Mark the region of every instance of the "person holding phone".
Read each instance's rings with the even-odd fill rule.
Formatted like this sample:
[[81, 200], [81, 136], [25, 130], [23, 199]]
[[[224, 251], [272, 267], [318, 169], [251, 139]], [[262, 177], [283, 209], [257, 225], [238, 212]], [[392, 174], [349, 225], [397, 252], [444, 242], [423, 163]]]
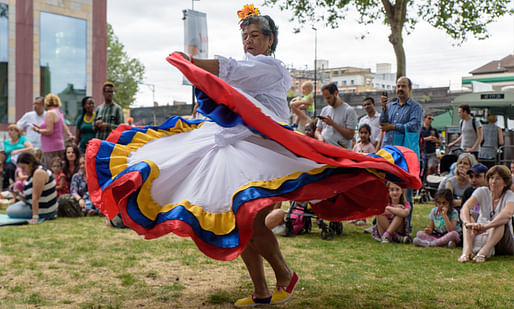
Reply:
[[111, 132], [124, 122], [123, 113], [121, 107], [113, 101], [115, 91], [115, 87], [114, 83], [110, 82], [105, 82], [103, 88], [104, 103], [98, 106], [94, 113], [94, 130], [96, 133], [96, 138], [104, 140], [108, 137]]
[[343, 102], [339, 95], [338, 89], [336, 83], [330, 83], [322, 87], [322, 94], [328, 105], [323, 108], [320, 114], [315, 135], [318, 140], [326, 142], [330, 144], [352, 150], [352, 139], [355, 133], [355, 129], [357, 125], [357, 115], [353, 108], [347, 103]]
[[[380, 101], [383, 111], [380, 117], [380, 123], [382, 131], [385, 132], [383, 137], [381, 146], [390, 145], [394, 145], [394, 138], [395, 134], [405, 134], [405, 131], [419, 133], [421, 129], [421, 125], [423, 110], [421, 105], [410, 97], [412, 89], [412, 83], [410, 79], [404, 76], [398, 79], [395, 90], [397, 98], [388, 103], [388, 96], [381, 95], [381, 101]], [[406, 198], [412, 206], [412, 189], [408, 189], [407, 191]], [[409, 222], [411, 221], [412, 211], [409, 217]]]

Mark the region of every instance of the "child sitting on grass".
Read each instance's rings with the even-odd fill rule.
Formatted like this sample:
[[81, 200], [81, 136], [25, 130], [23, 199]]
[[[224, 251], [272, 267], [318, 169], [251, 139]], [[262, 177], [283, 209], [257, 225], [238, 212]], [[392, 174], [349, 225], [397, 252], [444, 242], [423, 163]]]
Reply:
[[429, 215], [430, 222], [428, 226], [423, 230], [418, 231], [414, 239], [413, 243], [418, 246], [426, 247], [441, 246], [447, 246], [450, 248], [455, 248], [456, 244], [460, 242], [460, 231], [461, 229], [457, 210], [453, 208], [452, 204], [453, 200], [453, 194], [451, 190], [447, 189], [443, 189], [436, 192], [434, 197], [436, 206], [431, 211]]
[[411, 242], [409, 222], [407, 218], [411, 210], [411, 205], [406, 199], [401, 187], [389, 181], [387, 185], [389, 191], [390, 203], [386, 206], [384, 214], [380, 215], [376, 217], [376, 223], [372, 229], [371, 234], [374, 239], [383, 243], [397, 242], [402, 243], [409, 243]]
[[56, 185], [57, 197], [58, 197], [64, 194], [68, 194], [69, 193], [69, 189], [68, 184], [66, 180], [66, 177], [63, 171], [63, 164], [61, 159], [57, 157], [52, 160], [50, 165], [54, 179], [55, 179]]

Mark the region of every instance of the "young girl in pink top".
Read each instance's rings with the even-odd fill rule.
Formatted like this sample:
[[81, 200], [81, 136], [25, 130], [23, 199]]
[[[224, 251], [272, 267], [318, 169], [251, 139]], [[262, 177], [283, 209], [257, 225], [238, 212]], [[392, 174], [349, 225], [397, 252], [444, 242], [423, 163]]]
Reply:
[[371, 127], [367, 124], [362, 124], [359, 128], [358, 134], [359, 133], [360, 142], [356, 144], [353, 148], [354, 153], [355, 152], [364, 153], [375, 153], [376, 151], [375, 146], [371, 143], [370, 139], [371, 131]]
[[409, 222], [407, 218], [411, 210], [411, 205], [406, 199], [401, 187], [391, 182], [387, 182], [387, 186], [389, 190], [390, 203], [386, 206], [384, 214], [380, 215], [376, 217], [376, 224], [373, 228], [371, 233], [374, 239], [383, 243], [396, 242], [405, 243], [409, 243], [411, 242]]

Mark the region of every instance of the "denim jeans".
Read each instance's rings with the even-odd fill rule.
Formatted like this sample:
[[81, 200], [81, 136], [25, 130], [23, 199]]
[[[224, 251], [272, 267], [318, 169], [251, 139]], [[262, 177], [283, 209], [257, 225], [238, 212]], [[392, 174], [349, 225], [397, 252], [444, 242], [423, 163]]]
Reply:
[[[31, 219], [33, 215], [32, 209], [31, 205], [26, 203], [22, 201], [19, 201], [14, 204], [11, 205], [7, 208], [6, 213], [10, 218]], [[48, 219], [52, 219], [56, 218], [57, 214], [58, 213], [54, 212], [52, 213], [44, 214], [40, 214], [40, 218]]]

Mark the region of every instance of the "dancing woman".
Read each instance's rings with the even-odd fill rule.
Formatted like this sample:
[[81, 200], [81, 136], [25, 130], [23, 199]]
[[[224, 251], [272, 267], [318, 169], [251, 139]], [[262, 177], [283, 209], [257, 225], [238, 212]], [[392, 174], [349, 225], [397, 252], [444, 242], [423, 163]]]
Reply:
[[[232, 260], [241, 254], [254, 284], [254, 294], [235, 302], [237, 307], [282, 303], [289, 299], [299, 278], [287, 265], [274, 235], [264, 224], [267, 215], [276, 203], [289, 200], [310, 201], [316, 214], [329, 220], [355, 219], [382, 213], [388, 199], [384, 179], [392, 180], [405, 187], [418, 187], [420, 183], [417, 177], [419, 166], [408, 164], [417, 160], [413, 152], [392, 147], [382, 153], [388, 160], [376, 155], [366, 156], [326, 144], [294, 132], [284, 125], [289, 116], [286, 93], [291, 84], [290, 75], [281, 62], [272, 56], [277, 44], [277, 28], [270, 16], [262, 16], [251, 5], [239, 12], [245, 60], [239, 61], [219, 56], [215, 59], [203, 60], [189, 57], [181, 53], [174, 53], [168, 59], [197, 87], [198, 111], [210, 120], [186, 120], [173, 116], [160, 126], [132, 127], [122, 126], [113, 132], [105, 141], [91, 140], [86, 153], [88, 184], [93, 201], [109, 219], [120, 212], [125, 224], [147, 238], [154, 238], [172, 232], [178, 235], [191, 237], [202, 252], [215, 259]], [[264, 277], [263, 258], [273, 267], [276, 279], [276, 287], [270, 294]], [[403, 168], [390, 163], [400, 164]]]

